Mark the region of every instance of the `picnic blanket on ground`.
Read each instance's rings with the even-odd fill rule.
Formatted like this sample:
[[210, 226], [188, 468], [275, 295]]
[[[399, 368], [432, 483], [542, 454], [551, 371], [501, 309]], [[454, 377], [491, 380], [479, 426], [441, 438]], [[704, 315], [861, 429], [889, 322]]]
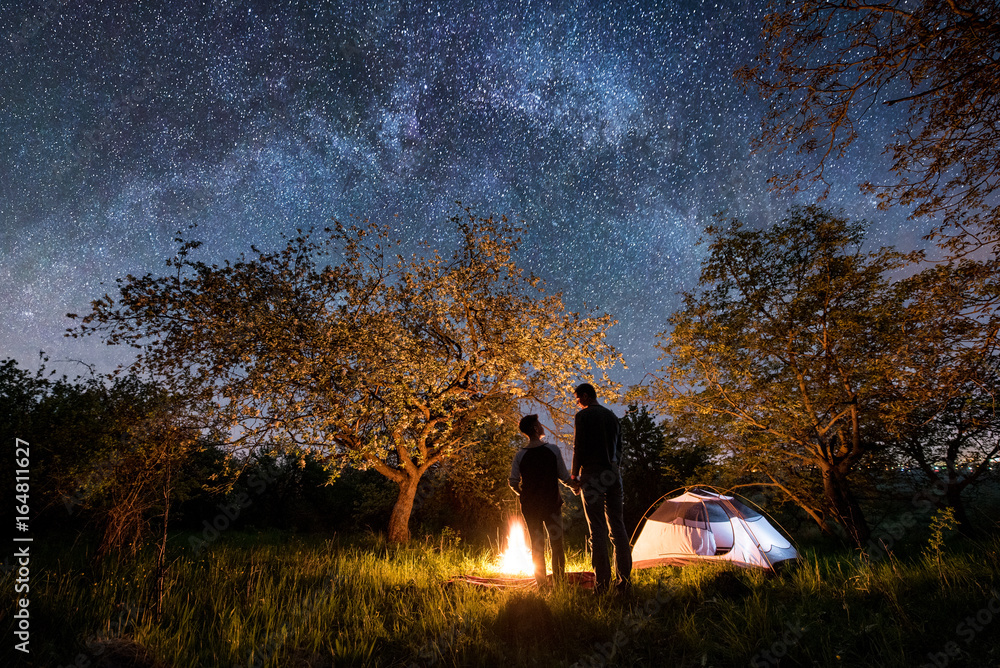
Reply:
[[[464, 583], [489, 588], [528, 589], [537, 587], [534, 577], [485, 577], [462, 575], [450, 579], [447, 583]], [[594, 572], [569, 572], [565, 574], [567, 582], [588, 589], [593, 589], [596, 579]], [[550, 582], [552, 578], [550, 574], [549, 578]]]

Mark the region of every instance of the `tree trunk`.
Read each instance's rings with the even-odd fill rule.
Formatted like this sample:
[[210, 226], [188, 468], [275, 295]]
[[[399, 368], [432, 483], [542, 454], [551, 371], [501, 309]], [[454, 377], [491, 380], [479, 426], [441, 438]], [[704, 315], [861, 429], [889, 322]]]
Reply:
[[799, 495], [795, 494], [793, 490], [783, 484], [774, 476], [766, 472], [765, 473], [773, 485], [779, 489], [786, 495], [803, 511], [815, 522], [823, 534], [828, 535], [833, 535], [834, 533], [829, 523], [821, 510], [816, 508], [812, 503], [808, 503]]
[[946, 489], [943, 501], [947, 507], [951, 507], [954, 511], [954, 516], [958, 523], [957, 530], [962, 534], [968, 537], [974, 537], [976, 532], [971, 523], [961, 496], [963, 487], [958, 485], [946, 483]]
[[399, 493], [390, 518], [388, 536], [390, 541], [400, 543], [409, 541], [410, 535], [408, 526], [420, 477], [421, 476], [408, 476], [397, 482], [399, 486]]
[[833, 466], [823, 468], [823, 482], [826, 499], [828, 504], [856, 547], [863, 547], [870, 537], [870, 530], [862, 511], [851, 491], [843, 473]]

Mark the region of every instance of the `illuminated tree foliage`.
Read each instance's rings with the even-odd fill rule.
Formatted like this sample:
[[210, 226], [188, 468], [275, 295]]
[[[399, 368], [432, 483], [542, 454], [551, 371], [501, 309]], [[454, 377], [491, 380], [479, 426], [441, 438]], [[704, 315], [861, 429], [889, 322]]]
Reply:
[[[703, 263], [699, 292], [684, 294], [684, 307], [671, 317], [672, 331], [660, 335], [662, 369], [646, 391], [651, 402], [664, 411], [704, 425], [704, 433], [752, 458], [754, 466], [802, 506], [828, 532], [831, 520], [840, 523], [859, 546], [867, 539], [869, 529], [850, 485], [851, 474], [880, 446], [879, 407], [885, 378], [891, 371], [898, 345], [897, 317], [901, 298], [888, 282], [885, 274], [904, 265], [908, 258], [888, 249], [861, 252], [864, 228], [812, 207], [793, 210], [787, 219], [767, 230], [746, 230], [736, 221], [707, 228], [710, 254]], [[804, 486], [794, 482], [788, 471], [822, 482], [822, 498], [801, 497]]]
[[805, 183], [822, 181], [827, 161], [841, 157], [858, 136], [861, 118], [876, 105], [905, 105], [908, 115], [895, 130], [887, 150], [896, 182], [862, 184], [863, 191], [875, 194], [884, 208], [895, 204], [914, 208], [914, 216], [938, 216], [955, 234], [950, 241], [955, 249], [997, 241], [1000, 236], [1000, 207], [994, 194], [1000, 181], [1000, 68], [1000, 7], [995, 0], [964, 2], [953, 0], [890, 0], [886, 2], [863, 2], [856, 0], [778, 0], [764, 19], [764, 47], [754, 63], [738, 70], [737, 77], [756, 88], [771, 101], [758, 144], [803, 155], [804, 165], [794, 172], [773, 177], [772, 183], [780, 189], [796, 189]]
[[180, 251], [168, 261], [169, 275], [120, 278], [118, 298], [99, 298], [73, 335], [100, 333], [109, 343], [135, 346], [139, 352], [134, 366], [195, 401], [203, 414], [234, 437], [233, 447], [300, 446], [322, 454], [331, 466], [342, 464], [374, 469], [397, 484], [400, 491], [388, 526], [391, 540], [407, 541], [409, 519], [419, 481], [429, 468], [475, 445], [480, 425], [501, 420], [511, 398], [541, 402], [557, 415], [569, 414], [572, 382], [618, 363], [620, 356], [604, 339], [612, 318], [567, 312], [559, 295], [547, 295], [539, 280], [518, 268], [511, 255], [518, 249], [517, 231], [504, 219], [480, 218], [467, 209], [450, 220], [454, 250], [429, 249], [407, 257], [382, 226], [334, 226], [319, 233], [300, 231], [280, 252], [253, 251], [254, 255], [219, 267], [190, 258], [200, 243], [179, 237]]

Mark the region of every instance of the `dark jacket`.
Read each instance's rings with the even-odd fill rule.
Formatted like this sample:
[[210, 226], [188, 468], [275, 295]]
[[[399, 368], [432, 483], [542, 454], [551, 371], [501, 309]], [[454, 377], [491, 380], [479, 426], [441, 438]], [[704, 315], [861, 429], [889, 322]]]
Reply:
[[621, 445], [620, 426], [617, 416], [609, 409], [599, 404], [595, 403], [577, 412], [575, 419], [575, 432], [572, 470], [573, 476], [578, 476], [581, 470], [598, 471], [610, 468], [621, 460]]

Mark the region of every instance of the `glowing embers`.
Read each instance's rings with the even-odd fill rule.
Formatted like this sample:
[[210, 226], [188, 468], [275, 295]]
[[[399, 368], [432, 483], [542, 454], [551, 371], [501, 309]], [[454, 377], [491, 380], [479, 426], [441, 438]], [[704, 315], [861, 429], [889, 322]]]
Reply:
[[511, 519], [509, 526], [509, 530], [505, 549], [498, 558], [497, 567], [503, 574], [518, 574], [529, 575], [533, 573], [533, 564], [530, 550], [528, 545], [525, 527], [521, 518], [516, 516]]

